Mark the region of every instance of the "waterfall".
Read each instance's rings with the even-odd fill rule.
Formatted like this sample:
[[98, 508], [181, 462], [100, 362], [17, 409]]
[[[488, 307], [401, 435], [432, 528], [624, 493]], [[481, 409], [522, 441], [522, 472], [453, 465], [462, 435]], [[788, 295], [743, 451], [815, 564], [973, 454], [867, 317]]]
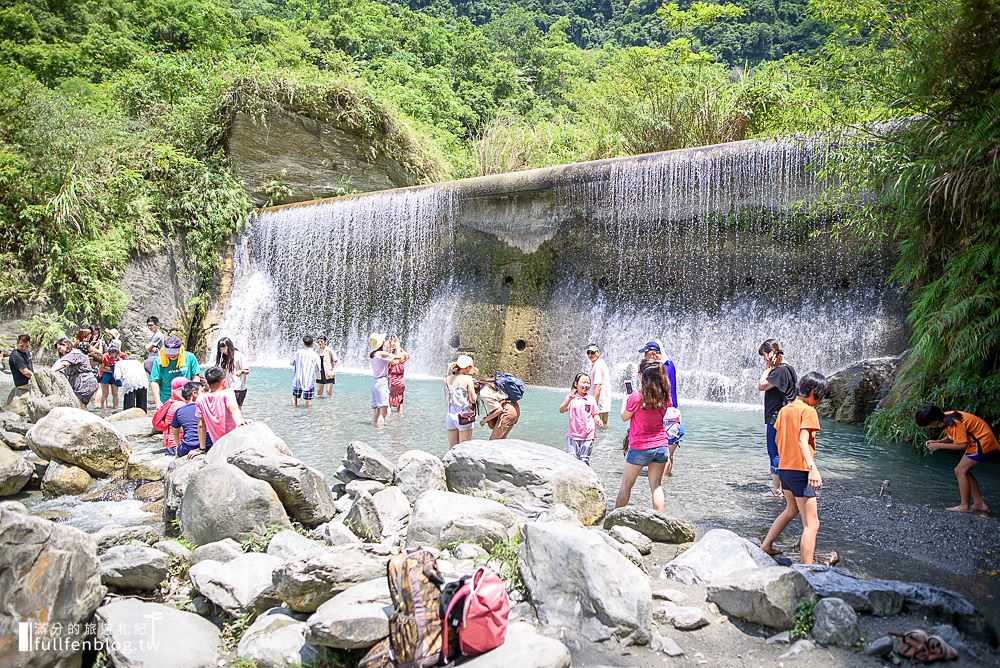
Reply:
[[473, 351], [485, 370], [511, 370], [541, 384], [566, 385], [582, 362], [582, 349], [591, 340], [603, 345], [605, 357], [622, 378], [634, 369], [641, 344], [658, 337], [678, 367], [681, 397], [744, 403], [759, 402], [757, 346], [766, 338], [778, 338], [797, 371], [831, 372], [859, 359], [898, 352], [905, 329], [903, 296], [886, 284], [894, 258], [885, 250], [835, 232], [833, 220], [804, 206], [823, 192], [816, 170], [832, 157], [822, 141], [783, 141], [745, 142], [486, 177], [265, 210], [253, 218], [236, 245], [233, 293], [221, 329], [256, 361], [285, 360], [303, 333], [326, 333], [347, 367], [366, 368], [368, 333], [373, 330], [399, 333], [413, 360], [410, 370], [438, 375], [458, 349]]

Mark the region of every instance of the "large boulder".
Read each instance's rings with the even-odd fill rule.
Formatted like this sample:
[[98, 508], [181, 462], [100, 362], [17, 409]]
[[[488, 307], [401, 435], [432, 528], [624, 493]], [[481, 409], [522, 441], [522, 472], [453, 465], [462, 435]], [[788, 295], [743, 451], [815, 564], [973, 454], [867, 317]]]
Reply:
[[349, 545], [329, 548], [324, 552], [300, 559], [289, 561], [274, 571], [273, 580], [277, 596], [296, 612], [315, 612], [320, 605], [351, 586], [377, 578], [384, 578], [388, 557], [372, 554], [359, 545]]
[[165, 605], [133, 599], [118, 599], [98, 609], [95, 616], [98, 637], [104, 642], [111, 664], [117, 668], [217, 668], [219, 664], [220, 644], [220, 631], [214, 624], [196, 614]]
[[127, 439], [141, 439], [159, 435], [161, 433], [153, 428], [151, 417], [146, 416], [125, 420], [121, 420], [113, 422], [106, 421], [113, 429]]
[[689, 523], [666, 515], [649, 508], [642, 508], [635, 506], [627, 506], [612, 510], [604, 520], [604, 529], [610, 529], [617, 526], [625, 527], [639, 532], [655, 542], [678, 544], [690, 542], [695, 539], [694, 527]]
[[825, 598], [834, 597], [847, 603], [856, 611], [883, 617], [895, 615], [901, 611], [904, 603], [904, 596], [899, 587], [895, 586], [893, 581], [875, 580], [866, 580], [849, 575], [836, 568], [816, 565], [795, 565], [794, 568], [803, 574], [818, 596]]
[[105, 477], [125, 470], [131, 450], [127, 440], [101, 418], [87, 411], [77, 408], [59, 407], [54, 409], [30, 429], [27, 435], [28, 444], [37, 455], [48, 460], [54, 459], [83, 468], [92, 476]]
[[214, 443], [205, 456], [209, 464], [227, 463], [233, 456], [241, 452], [250, 451], [263, 455], [279, 455], [292, 456], [293, 454], [284, 441], [280, 438], [264, 422], [254, 422], [236, 428]]
[[387, 458], [365, 443], [360, 441], [353, 441], [348, 444], [345, 457], [342, 459], [343, 467], [357, 478], [375, 480], [385, 483], [391, 482], [395, 474], [395, 467]]
[[518, 559], [525, 585], [540, 621], [547, 625], [573, 629], [594, 642], [616, 638], [644, 645], [650, 638], [650, 615], [652, 596], [648, 579], [645, 574], [623, 555], [609, 546], [598, 532], [561, 522], [539, 523], [526, 524]]
[[592, 468], [560, 450], [517, 439], [500, 440], [475, 440], [464, 442], [449, 450], [443, 459], [449, 490], [464, 494], [484, 491], [503, 499], [505, 505], [533, 519], [558, 503], [570, 508], [584, 524], [594, 524], [602, 518], [606, 511], [606, 500], [603, 486], [597, 474]]
[[338, 520], [333, 520], [317, 527], [309, 534], [315, 539], [324, 541], [326, 544], [336, 546], [341, 545], [356, 544], [361, 542], [360, 538], [342, 522]]
[[648, 555], [652, 552], [653, 542], [649, 537], [637, 531], [626, 526], [616, 525], [611, 528], [608, 532], [609, 536], [621, 543], [633, 546], [640, 555]]
[[709, 584], [745, 570], [772, 566], [776, 563], [756, 545], [729, 530], [719, 529], [711, 529], [691, 547], [666, 565], [664, 569], [664, 575], [688, 584]]
[[80, 467], [64, 464], [58, 461], [51, 461], [47, 467], [41, 482], [41, 488], [44, 496], [51, 498], [66, 495], [79, 495], [84, 493], [94, 481], [89, 473]]
[[283, 560], [271, 555], [260, 553], [248, 553], [227, 562], [219, 562], [211, 560], [200, 561], [189, 568], [188, 576], [194, 588], [203, 596], [236, 617], [248, 614], [255, 615], [280, 603], [275, 593], [272, 581], [272, 576], [275, 569], [282, 565]]
[[569, 668], [572, 664], [570, 652], [561, 642], [542, 634], [530, 624], [525, 622], [512, 622], [507, 629], [506, 639], [503, 645], [486, 653], [468, 660], [461, 664], [465, 668]]
[[225, 539], [196, 547], [191, 554], [191, 563], [196, 564], [202, 561], [212, 560], [218, 562], [229, 562], [245, 554], [240, 544], [230, 538]]
[[175, 458], [169, 464], [163, 479], [164, 483], [164, 498], [163, 517], [166, 527], [175, 527], [182, 499], [193, 475], [207, 465], [206, 457], [197, 457], [193, 459]]
[[424, 492], [430, 490], [447, 491], [447, 485], [445, 468], [441, 460], [437, 457], [421, 450], [410, 450], [403, 453], [397, 460], [394, 481], [394, 485], [400, 489], [412, 504]]
[[796, 609], [800, 601], [814, 596], [813, 590], [801, 573], [789, 568], [775, 565], [763, 568], [757, 568], [736, 573], [728, 577], [715, 580], [708, 588], [707, 600], [716, 604], [723, 612], [742, 620], [780, 630], [793, 628]]
[[351, 587], [322, 604], [308, 619], [310, 632], [308, 638], [313, 644], [343, 649], [361, 649], [373, 646], [389, 634], [389, 613], [393, 610], [387, 581], [384, 576]]
[[182, 535], [197, 544], [205, 544], [229, 537], [240, 543], [272, 526], [290, 528], [291, 524], [278, 496], [268, 483], [251, 477], [238, 468], [228, 464], [209, 464], [192, 474], [180, 504], [179, 521]]
[[178, 459], [168, 454], [157, 454], [146, 452], [132, 454], [129, 458], [125, 475], [128, 480], [158, 481], [165, 478], [170, 465]]
[[237, 647], [237, 657], [253, 663], [258, 668], [290, 668], [300, 666], [321, 665], [322, 651], [307, 641], [309, 625], [292, 616], [292, 611], [286, 608], [272, 608], [259, 616], [243, 634]]
[[148, 413], [137, 407], [122, 410], [107, 417], [105, 419], [108, 423], [126, 422], [130, 420], [149, 417]]
[[359, 536], [369, 542], [379, 542], [387, 538], [394, 538], [403, 533], [406, 527], [411, 508], [406, 496], [398, 488], [390, 487], [371, 495], [363, 494], [353, 503], [343, 523]]
[[461, 495], [451, 492], [432, 490], [422, 494], [415, 503], [410, 518], [406, 541], [407, 546], [430, 546], [445, 548], [454, 543], [466, 542], [479, 544], [486, 549], [491, 549], [496, 543], [505, 541], [517, 535], [519, 518], [505, 506], [492, 500]]
[[[39, 624], [61, 624], [64, 630], [70, 625], [77, 628], [88, 623], [102, 598], [101, 577], [95, 541], [91, 537], [79, 530], [6, 509], [0, 509], [0, 651], [0, 656], [7, 656], [18, 644], [18, 622], [29, 621]], [[80, 652], [67, 645], [48, 651], [18, 653], [16, 663], [19, 668], [46, 668], [64, 661], [69, 665], [79, 660]]]
[[168, 555], [156, 549], [141, 545], [127, 544], [112, 547], [100, 556], [101, 579], [103, 584], [123, 590], [146, 591], [155, 589], [166, 579], [169, 568]]
[[313, 527], [330, 520], [337, 514], [330, 486], [321, 473], [294, 457], [286, 455], [265, 455], [256, 450], [245, 449], [234, 453], [229, 458], [229, 462], [239, 468], [252, 477], [268, 482], [278, 495], [288, 513], [307, 527]]
[[856, 613], [850, 605], [838, 598], [824, 598], [817, 603], [814, 609], [815, 620], [811, 635], [820, 645], [829, 646], [853, 647], [861, 637]]
[[294, 559], [305, 558], [321, 553], [327, 549], [328, 545], [306, 537], [292, 530], [283, 530], [274, 535], [267, 546], [266, 553], [280, 559], [284, 562]]
[[31, 478], [34, 472], [34, 467], [23, 458], [5, 445], [0, 445], [0, 497], [11, 495], [21, 491]]
[[891, 385], [902, 358], [898, 357], [885, 357], [862, 360], [836, 372], [828, 378], [830, 386], [829, 396], [817, 406], [817, 410], [822, 417], [831, 418], [837, 421], [852, 424], [864, 424], [868, 417], [873, 413]]

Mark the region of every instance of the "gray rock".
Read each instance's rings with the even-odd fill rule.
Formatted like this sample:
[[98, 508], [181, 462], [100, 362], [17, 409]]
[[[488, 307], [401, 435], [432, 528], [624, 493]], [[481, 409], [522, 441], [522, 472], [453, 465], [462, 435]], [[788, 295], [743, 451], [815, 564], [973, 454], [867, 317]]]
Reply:
[[894, 638], [887, 636], [882, 636], [871, 643], [867, 646], [864, 653], [869, 656], [885, 658], [889, 657], [893, 651], [895, 644]]
[[892, 581], [876, 580], [864, 580], [847, 574], [837, 568], [813, 565], [797, 565], [793, 567], [804, 575], [818, 596], [825, 598], [834, 597], [845, 601], [856, 611], [883, 617], [898, 614], [902, 609], [904, 601], [903, 593]]
[[210, 560], [222, 563], [231, 561], [243, 555], [244, 553], [241, 544], [230, 538], [205, 544], [197, 547], [193, 550], [191, 558], [191, 563], [196, 564], [202, 561]]
[[581, 526], [583, 526], [583, 524], [575, 513], [563, 504], [557, 503], [537, 516], [534, 521], [545, 522], [567, 522]]
[[206, 598], [235, 616], [247, 614], [256, 614], [279, 604], [272, 581], [273, 571], [284, 563], [282, 559], [264, 553], [248, 553], [225, 563], [208, 560], [198, 562], [189, 568], [188, 575], [194, 588]]
[[714, 529], [709, 531], [691, 547], [666, 565], [664, 569], [664, 576], [676, 579], [687, 584], [709, 584], [744, 570], [774, 566], [774, 560], [763, 552], [758, 546], [730, 531], [722, 529]]
[[351, 529], [357, 536], [367, 542], [381, 542], [383, 527], [372, 497], [366, 493], [362, 493], [353, 502], [344, 520], [344, 525]]
[[451, 551], [453, 558], [461, 560], [472, 560], [474, 561], [485, 560], [488, 554], [481, 546], [469, 543], [462, 543], [453, 547]]
[[143, 416], [127, 420], [111, 421], [105, 420], [111, 427], [126, 439], [139, 439], [157, 435], [159, 432], [152, 427], [151, 416]]
[[627, 558], [645, 573], [648, 574], [648, 569], [645, 564], [640, 553], [634, 545], [620, 542], [604, 532], [597, 532], [607, 544]]
[[411, 504], [424, 492], [430, 490], [436, 490], [443, 491], [447, 490], [445, 467], [439, 458], [429, 453], [419, 450], [408, 450], [397, 459], [394, 483], [407, 497]]
[[481, 545], [484, 549], [491, 549], [497, 543], [510, 539], [517, 534], [518, 517], [503, 505], [495, 501], [435, 490], [431, 490], [422, 494], [415, 503], [410, 519], [406, 540], [407, 546], [432, 546], [444, 548], [453, 543], [469, 542]]
[[120, 545], [109, 548], [100, 558], [101, 580], [103, 584], [123, 590], [146, 591], [154, 590], [166, 579], [169, 567], [167, 554], [153, 548], [139, 545]]
[[395, 487], [390, 487], [376, 493], [371, 497], [381, 528], [381, 538], [387, 538], [404, 533], [407, 527], [411, 509], [410, 503], [402, 491]]
[[28, 449], [28, 445], [24, 435], [13, 431], [7, 431], [0, 428], [0, 442], [7, 446], [12, 450], [18, 451]]
[[355, 498], [348, 495], [344, 495], [335, 501], [335, 508], [338, 514], [339, 515], [348, 513], [353, 505]]
[[670, 616], [670, 621], [676, 629], [683, 631], [690, 631], [698, 629], [708, 625], [711, 622], [705, 612], [699, 608], [691, 606], [676, 606]]
[[777, 644], [789, 644], [791, 641], [791, 632], [787, 630], [773, 635], [766, 639], [766, 644], [772, 645]]
[[108, 657], [116, 668], [217, 668], [220, 650], [220, 636], [218, 628], [210, 622], [196, 614], [179, 610], [170, 606], [133, 599], [119, 599], [98, 609], [95, 616], [98, 627], [98, 637], [106, 644]]
[[34, 467], [21, 456], [14, 452], [5, 445], [0, 445], [0, 497], [16, 494], [22, 490], [34, 474]]
[[125, 470], [132, 449], [127, 441], [106, 422], [98, 416], [78, 408], [56, 407], [30, 429], [27, 435], [28, 444], [37, 455], [48, 460], [54, 459], [82, 468], [94, 476], [105, 477]]
[[815, 621], [812, 631], [812, 638], [821, 645], [830, 646], [852, 647], [860, 638], [857, 615], [851, 606], [839, 598], [824, 598], [815, 605]]
[[351, 498], [356, 498], [362, 494], [367, 494], [371, 496], [380, 491], [386, 489], [385, 483], [374, 480], [357, 479], [345, 484], [345, 491]]
[[125, 422], [130, 420], [149, 417], [147, 412], [137, 407], [133, 407], [133, 408], [122, 410], [107, 417], [104, 419], [109, 423]]
[[685, 653], [676, 641], [669, 637], [655, 634], [650, 643], [650, 649], [655, 652], [665, 654], [670, 657], [676, 657], [683, 656]]
[[7, 501], [0, 501], [0, 510], [6, 510], [11, 512], [28, 513], [27, 507], [23, 503], [16, 501], [9, 500]]
[[185, 458], [174, 458], [170, 464], [164, 477], [164, 490], [165, 488], [163, 514], [165, 525], [169, 527], [173, 526], [180, 508], [181, 501], [189, 483], [194, 474], [207, 465], [206, 457], [199, 457], [189, 460]]
[[356, 475], [343, 466], [339, 466], [334, 473], [334, 478], [345, 485], [346, 490], [346, 484], [359, 479]]
[[342, 461], [344, 467], [358, 478], [373, 480], [388, 483], [393, 480], [395, 473], [395, 467], [389, 460], [367, 444], [361, 441], [353, 441], [348, 444], [346, 454]]
[[653, 540], [638, 531], [622, 525], [614, 525], [608, 532], [609, 535], [620, 542], [634, 546], [641, 555], [647, 555], [651, 553], [653, 545]]
[[274, 535], [268, 545], [266, 553], [279, 558], [283, 561], [308, 557], [326, 550], [328, 546], [324, 544], [303, 536], [293, 530], [285, 530]]
[[195, 472], [191, 477], [181, 501], [179, 512], [179, 522], [182, 535], [196, 544], [204, 544], [227, 538], [242, 542], [256, 533], [261, 535], [267, 527], [277, 526], [290, 528], [291, 524], [278, 496], [268, 483], [252, 478], [238, 468], [228, 464], [210, 464]]
[[331, 492], [335, 499], [339, 499], [346, 494], [346, 484], [339, 481], [331, 485]]
[[873, 412], [891, 385], [902, 357], [884, 357], [861, 360], [829, 376], [830, 395], [816, 407], [821, 417], [832, 418], [837, 421], [852, 424], [863, 424]]
[[307, 527], [316, 526], [333, 518], [336, 514], [333, 495], [327, 482], [321, 473], [292, 456], [284, 455], [265, 455], [255, 450], [245, 449], [231, 455], [228, 461], [252, 477], [268, 482], [275, 491], [289, 514]]
[[522, 621], [510, 622], [504, 644], [497, 648], [480, 656], [469, 659], [462, 663], [463, 668], [568, 668], [572, 665], [570, 652], [563, 643], [543, 635], [531, 624]]
[[742, 620], [781, 630], [793, 628], [796, 608], [801, 599], [813, 597], [813, 590], [801, 573], [786, 567], [772, 566], [735, 573], [727, 578], [714, 580], [708, 588], [707, 600], [716, 604], [725, 613]]
[[193, 558], [193, 554], [191, 550], [186, 547], [176, 540], [163, 540], [155, 542], [152, 547], [166, 554], [170, 557], [177, 559], [185, 563], [191, 563]]
[[603, 485], [594, 470], [561, 450], [517, 439], [468, 441], [450, 449], [443, 459], [449, 489], [455, 492], [467, 494], [477, 490], [489, 492], [504, 500], [508, 507], [533, 519], [557, 503], [563, 504], [575, 513], [584, 524], [594, 524], [604, 517], [606, 510], [606, 500]]
[[279, 438], [264, 422], [253, 422], [239, 427], [224, 436], [210, 448], [205, 457], [208, 464], [228, 463], [237, 454], [249, 451], [265, 456], [278, 455], [293, 456], [292, 452], [281, 438]]
[[[0, 508], [0, 627], [0, 637], [13, 643], [18, 634], [18, 621], [60, 623], [64, 629], [70, 624], [81, 625], [88, 623], [100, 603], [102, 595], [99, 564], [94, 539], [78, 529], [56, 524], [22, 513]], [[69, 665], [79, 661], [80, 652], [66, 646], [47, 652], [30, 652], [17, 655], [16, 661], [9, 664], [24, 668], [47, 668], [61, 661]]]
[[814, 650], [817, 646], [812, 641], [803, 639], [795, 642], [786, 652], [779, 656], [779, 660], [788, 660], [797, 658], [800, 654]]
[[165, 479], [170, 464], [175, 461], [185, 461], [167, 454], [157, 454], [146, 452], [133, 453], [128, 460], [125, 477], [130, 480], [137, 480], [156, 481]]
[[48, 465], [44, 476], [41, 482], [41, 487], [44, 497], [51, 498], [67, 495], [76, 496], [84, 493], [93, 482], [93, 478], [84, 469], [53, 460]]
[[393, 610], [386, 577], [381, 577], [350, 587], [322, 604], [309, 618], [309, 639], [313, 644], [343, 649], [360, 649], [373, 646], [389, 634], [389, 616]]
[[149, 525], [141, 525], [124, 527], [115, 525], [104, 527], [91, 535], [97, 543], [99, 552], [103, 552], [114, 546], [133, 542], [151, 545], [165, 538], [158, 527]]
[[243, 634], [237, 647], [237, 656], [245, 660], [253, 662], [257, 668], [289, 668], [311, 665], [319, 665], [322, 658], [322, 651], [307, 642], [308, 624], [293, 617], [290, 610], [286, 608], [273, 608], [259, 616]]
[[22, 421], [11, 421], [9, 420], [5, 422], [6, 430], [15, 434], [26, 436], [27, 433], [33, 425], [31, 423]]
[[310, 534], [315, 538], [333, 546], [343, 545], [356, 544], [361, 542], [357, 535], [352, 531], [342, 522], [334, 520], [316, 527]]
[[664, 600], [678, 604], [682, 604], [688, 599], [687, 595], [680, 591], [672, 588], [661, 588], [652, 592], [653, 599]]
[[320, 605], [351, 586], [377, 578], [385, 578], [385, 570], [388, 557], [371, 554], [360, 545], [349, 545], [329, 548], [322, 553], [305, 558], [290, 561], [274, 571], [273, 582], [280, 599], [297, 612], [315, 612]]
[[634, 506], [627, 506], [611, 511], [605, 519], [604, 528], [608, 530], [614, 527], [620, 526], [632, 529], [646, 536], [653, 541], [675, 544], [691, 542], [695, 539], [694, 527], [689, 523], [666, 515], [651, 509]]
[[519, 551], [518, 560], [526, 587], [541, 623], [574, 629], [592, 641], [602, 641], [612, 637], [640, 644], [648, 642], [650, 637], [650, 612], [652, 600], [648, 579], [633, 563], [606, 544], [600, 533], [566, 523], [530, 523], [524, 527], [524, 541]]

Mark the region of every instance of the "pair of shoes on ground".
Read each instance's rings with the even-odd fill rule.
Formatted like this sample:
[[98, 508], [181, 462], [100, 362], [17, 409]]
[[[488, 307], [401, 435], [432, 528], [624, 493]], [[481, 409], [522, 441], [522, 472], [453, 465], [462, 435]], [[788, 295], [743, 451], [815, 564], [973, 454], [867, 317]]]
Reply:
[[887, 635], [900, 639], [899, 645], [895, 650], [901, 657], [909, 659], [913, 664], [925, 664], [940, 661], [952, 661], [958, 658], [958, 652], [938, 635], [928, 635], [924, 630], [916, 629], [905, 633], [891, 632]]

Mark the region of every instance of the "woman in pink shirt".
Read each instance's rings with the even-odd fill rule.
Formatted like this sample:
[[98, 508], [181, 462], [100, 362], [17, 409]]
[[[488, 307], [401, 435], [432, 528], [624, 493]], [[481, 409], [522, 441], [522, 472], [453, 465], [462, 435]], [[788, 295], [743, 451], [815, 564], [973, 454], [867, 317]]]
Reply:
[[644, 467], [648, 469], [648, 477], [654, 510], [661, 512], [664, 508], [664, 495], [661, 486], [662, 477], [669, 458], [669, 438], [664, 426], [664, 416], [667, 408], [671, 407], [671, 387], [662, 365], [657, 361], [641, 363], [639, 370], [641, 387], [626, 398], [621, 411], [621, 419], [628, 423], [628, 447], [623, 477], [616, 501], [616, 508], [625, 506], [629, 501], [634, 483]]
[[591, 384], [591, 378], [586, 373], [578, 373], [574, 380], [570, 392], [563, 401], [560, 407], [560, 413], [569, 413], [569, 429], [567, 439], [567, 452], [586, 464], [590, 466], [590, 458], [593, 451], [596, 434], [596, 427], [605, 427], [600, 415], [597, 401], [594, 396], [588, 396]]

